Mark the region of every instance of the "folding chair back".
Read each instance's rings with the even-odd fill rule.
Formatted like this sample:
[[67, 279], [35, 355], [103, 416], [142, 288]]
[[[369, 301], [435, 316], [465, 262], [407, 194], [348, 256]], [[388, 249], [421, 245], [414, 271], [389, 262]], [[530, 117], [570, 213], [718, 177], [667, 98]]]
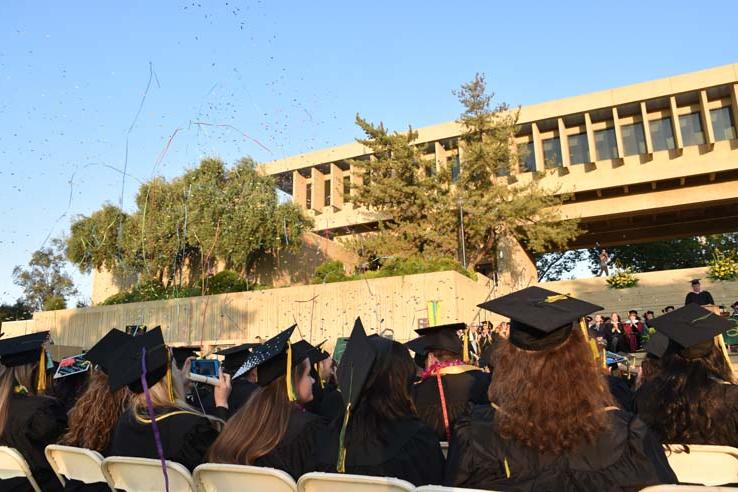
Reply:
[[248, 490], [270, 492], [297, 492], [297, 485], [290, 475], [283, 471], [270, 468], [240, 465], [207, 463], [199, 466], [193, 472], [194, 481], [198, 492], [226, 492], [242, 490]]
[[699, 445], [672, 445], [665, 446], [668, 461], [680, 482], [688, 484], [701, 484], [711, 486], [738, 483], [738, 449], [727, 446]]
[[[102, 465], [102, 471], [110, 487], [128, 492], [160, 492], [165, 490], [165, 480], [160, 460], [153, 459], [117, 456], [104, 459]], [[188, 470], [182, 465], [178, 463], [166, 461], [170, 492], [195, 492], [194, 482]]]
[[42, 492], [31, 472], [28, 464], [25, 459], [16, 449], [4, 446], [0, 446], [0, 480], [15, 478], [25, 477], [29, 482], [35, 492]]
[[88, 449], [68, 446], [56, 445], [50, 445], [45, 448], [46, 458], [62, 484], [66, 484], [66, 480], [76, 480], [87, 484], [103, 482], [107, 482], [101, 467], [103, 459], [102, 455], [95, 451]]
[[395, 478], [385, 477], [377, 477], [357, 475], [314, 472], [303, 475], [298, 481], [298, 492], [344, 492], [348, 491], [355, 492], [412, 492], [416, 489], [412, 484], [406, 481]]

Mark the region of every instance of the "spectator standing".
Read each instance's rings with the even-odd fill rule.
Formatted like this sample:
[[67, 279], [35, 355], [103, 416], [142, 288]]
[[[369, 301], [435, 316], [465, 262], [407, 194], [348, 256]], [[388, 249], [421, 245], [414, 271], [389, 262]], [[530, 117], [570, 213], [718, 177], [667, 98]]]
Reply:
[[700, 279], [695, 279], [691, 281], [692, 291], [687, 294], [685, 301], [685, 305], [693, 303], [701, 306], [708, 305], [714, 305], [715, 303], [713, 298], [711, 294], [707, 291], [701, 289]]
[[606, 277], [609, 276], [609, 270], [608, 265], [609, 259], [609, 255], [606, 249], [603, 249], [599, 255], [599, 264], [600, 270], [598, 274], [598, 277], [604, 274]]

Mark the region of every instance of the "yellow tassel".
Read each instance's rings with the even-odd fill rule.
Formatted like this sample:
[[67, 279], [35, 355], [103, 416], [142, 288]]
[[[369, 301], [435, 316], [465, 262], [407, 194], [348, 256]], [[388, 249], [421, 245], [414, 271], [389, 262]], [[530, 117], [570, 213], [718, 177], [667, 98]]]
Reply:
[[325, 388], [325, 384], [321, 376], [320, 375], [319, 367], [319, 363], [316, 363], [314, 366], [315, 371], [318, 378], [318, 379], [321, 389], [323, 389]]
[[38, 369], [37, 388], [36, 386], [37, 393], [45, 392], [46, 388], [46, 351], [42, 348], [40, 353], [40, 357]]
[[292, 374], [292, 351], [291, 344], [288, 340], [287, 345], [287, 358], [286, 377], [287, 393], [289, 401], [292, 402], [297, 401], [295, 393], [293, 383], [294, 385]]
[[607, 369], [607, 363], [606, 350], [607, 349], [603, 348], [602, 353], [602, 365], [603, 369]]
[[172, 363], [171, 351], [167, 348], [167, 370], [166, 377], [168, 389], [168, 394], [170, 402], [174, 403], [175, 401], [174, 388], [173, 383], [173, 379], [171, 367]]
[[556, 295], [549, 296], [543, 301], [546, 303], [552, 303], [560, 301], [569, 298], [569, 294], [560, 294]]
[[505, 456], [504, 458], [504, 464], [506, 476], [508, 479], [511, 477], [511, 473], [507, 458]]
[[469, 329], [468, 327], [464, 330], [463, 349], [463, 362], [465, 363], [469, 363], [470, 358], [469, 349]]
[[24, 385], [20, 384], [19, 384], [14, 387], [14, 393], [17, 394], [27, 395], [28, 394], [28, 390]]
[[349, 420], [351, 412], [351, 405], [350, 401], [347, 405], [345, 414], [341, 429], [339, 435], [339, 447], [338, 460], [336, 468], [338, 473], [345, 473], [346, 450], [345, 445], [345, 434]]
[[717, 336], [718, 340], [718, 343], [721, 349], [723, 355], [728, 365], [728, 367], [732, 368], [733, 366], [725, 343], [723, 334], [721, 334]]

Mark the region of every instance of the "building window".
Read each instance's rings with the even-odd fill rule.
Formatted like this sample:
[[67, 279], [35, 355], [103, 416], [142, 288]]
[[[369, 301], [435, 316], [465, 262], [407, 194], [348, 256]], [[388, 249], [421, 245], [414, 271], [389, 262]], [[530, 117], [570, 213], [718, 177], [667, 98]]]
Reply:
[[594, 132], [595, 143], [597, 160], [617, 159], [618, 154], [616, 137], [614, 128], [608, 128], [606, 129]]
[[735, 126], [729, 106], [720, 108], [710, 110], [710, 116], [716, 141], [725, 140], [736, 139], [736, 131]]
[[425, 160], [424, 169], [425, 167], [425, 173], [427, 177], [431, 177], [436, 175], [436, 161], [434, 160]]
[[629, 155], [646, 154], [645, 136], [642, 122], [632, 124], [622, 126], [621, 130], [622, 134], [624, 151], [625, 156]]
[[553, 138], [547, 139], [542, 142], [544, 158], [545, 168], [553, 168], [562, 166], [562, 157], [559, 137], [555, 137]]
[[452, 181], [457, 181], [460, 175], [461, 171], [460, 160], [458, 154], [447, 158], [447, 165], [450, 165]]
[[306, 209], [312, 209], [312, 185], [311, 183], [306, 185]]
[[350, 175], [347, 175], [343, 177], [343, 199], [344, 203], [350, 203], [351, 199], [351, 182]]
[[589, 151], [586, 132], [574, 135], [570, 135], [568, 138], [570, 164], [582, 164], [590, 162]]
[[683, 142], [683, 145], [687, 146], [692, 145], [700, 145], [705, 143], [705, 139], [701, 119], [700, 113], [696, 112], [685, 115], [679, 116], [679, 120]]
[[520, 172], [534, 172], [536, 169], [534, 143], [529, 141], [528, 143], [520, 144], [517, 146], [519, 165]]
[[324, 182], [324, 205], [326, 206], [330, 206], [331, 204], [331, 194], [332, 188], [330, 179], [326, 179]]
[[649, 124], [654, 152], [655, 151], [659, 151], [672, 149], [675, 147], [672, 123], [671, 117], [666, 117], [661, 119], [650, 121]]

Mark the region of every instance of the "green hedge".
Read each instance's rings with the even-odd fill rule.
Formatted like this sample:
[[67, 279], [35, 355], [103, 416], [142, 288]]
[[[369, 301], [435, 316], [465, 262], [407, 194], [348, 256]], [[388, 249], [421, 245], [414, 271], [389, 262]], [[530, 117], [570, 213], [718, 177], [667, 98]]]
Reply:
[[343, 263], [333, 260], [324, 263], [317, 267], [312, 280], [314, 284], [338, 282], [351, 280], [370, 279], [445, 271], [455, 271], [473, 280], [477, 279], [476, 274], [465, 269], [455, 260], [450, 258], [426, 259], [413, 257], [386, 260], [384, 264], [378, 269], [350, 275], [346, 274]]

